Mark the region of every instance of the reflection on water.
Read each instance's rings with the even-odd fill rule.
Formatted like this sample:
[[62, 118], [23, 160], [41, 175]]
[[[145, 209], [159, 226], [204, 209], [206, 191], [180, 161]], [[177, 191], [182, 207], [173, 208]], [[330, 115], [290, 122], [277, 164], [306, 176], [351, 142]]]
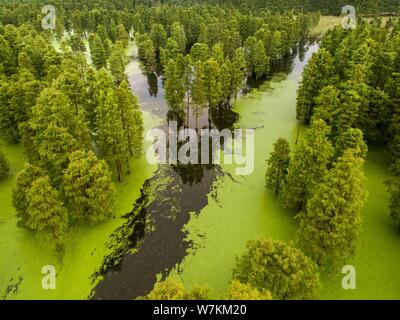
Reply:
[[[161, 165], [153, 177], [144, 184], [140, 197], [136, 202], [132, 212], [125, 216], [126, 222], [123, 226], [116, 230], [109, 242], [111, 254], [106, 257], [98, 273], [94, 275], [94, 280], [100, 280], [92, 293], [92, 299], [131, 299], [147, 294], [153, 287], [159, 273], [164, 276], [184, 259], [192, 243], [185, 240], [186, 234], [183, 229], [190, 219], [192, 213], [197, 214], [208, 204], [208, 195], [214, 197], [215, 191], [212, 186], [217, 177], [224, 174], [218, 165], [178, 165]], [[211, 110], [211, 121], [209, 122], [207, 110], [197, 116], [190, 111], [188, 122], [184, 111], [181, 115], [171, 114], [168, 109], [164, 96], [162, 77], [155, 75], [145, 75], [140, 68], [140, 64], [133, 53], [133, 58], [126, 71], [133, 91], [139, 98], [142, 109], [152, 113], [163, 119], [161, 128], [166, 129], [169, 120], [174, 119], [182, 126], [188, 123], [190, 128], [205, 128], [212, 127], [221, 130], [227, 128], [232, 129], [240, 117], [228, 106], [222, 106]], [[291, 80], [299, 81], [303, 69], [312, 54], [318, 50], [318, 44], [307, 43], [304, 47], [294, 51], [282, 61], [272, 67], [272, 72], [286, 73]], [[249, 79], [245, 88], [241, 94], [246, 94], [251, 88], [258, 87], [267, 79]]]

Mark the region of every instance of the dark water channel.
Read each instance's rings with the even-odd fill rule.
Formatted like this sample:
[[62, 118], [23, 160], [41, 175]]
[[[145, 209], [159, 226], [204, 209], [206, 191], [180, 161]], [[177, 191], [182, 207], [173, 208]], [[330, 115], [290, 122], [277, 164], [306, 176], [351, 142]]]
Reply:
[[[178, 264], [183, 260], [192, 244], [185, 240], [186, 234], [182, 229], [190, 221], [191, 213], [198, 214], [208, 203], [208, 194], [217, 200], [217, 190], [212, 187], [217, 178], [224, 174], [218, 165], [181, 165], [160, 165], [153, 177], [146, 181], [142, 188], [140, 198], [136, 200], [132, 212], [125, 215], [126, 223], [114, 232], [109, 242], [112, 253], [104, 259], [102, 267], [93, 277], [97, 284], [94, 288], [91, 295], [91, 299], [133, 299], [146, 294], [152, 289], [157, 279], [157, 275], [165, 276]], [[143, 110], [150, 112], [165, 120], [160, 128], [166, 128], [169, 117], [168, 108], [164, 98], [162, 78], [156, 75], [147, 76], [143, 74], [137, 59], [134, 54], [127, 68], [130, 83], [134, 92], [138, 96]], [[273, 68], [271, 75], [279, 72], [298, 79], [305, 63], [316, 49], [316, 45], [306, 44]], [[239, 120], [239, 115], [226, 106], [212, 111], [211, 127], [219, 129], [230, 128]], [[241, 94], [244, 95], [252, 89], [261, 85], [268, 79], [249, 79]], [[197, 119], [197, 127], [202, 128], [209, 128], [208, 112], [204, 111], [202, 115]], [[196, 117], [190, 112], [189, 127], [196, 128]]]

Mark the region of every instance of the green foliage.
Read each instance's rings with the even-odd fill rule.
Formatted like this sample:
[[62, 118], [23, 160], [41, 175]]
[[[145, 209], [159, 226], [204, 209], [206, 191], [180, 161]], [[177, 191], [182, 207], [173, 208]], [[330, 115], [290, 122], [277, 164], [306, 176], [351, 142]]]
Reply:
[[129, 154], [136, 159], [140, 157], [142, 153], [143, 146], [142, 142], [143, 138], [143, 131], [144, 131], [142, 114], [140, 110], [138, 101], [137, 97], [133, 95], [131, 90], [126, 79], [120, 83], [120, 85], [116, 88], [115, 93], [118, 100], [118, 105], [120, 109], [123, 128], [125, 137], [124, 138], [127, 143]]
[[195, 43], [192, 47], [190, 53], [190, 55], [194, 63], [195, 62], [200, 61], [205, 62], [209, 57], [210, 56], [209, 49], [208, 45], [203, 43]]
[[16, 186], [13, 192], [13, 204], [16, 209], [18, 219], [19, 217], [18, 225], [25, 228], [28, 217], [29, 219], [27, 212], [29, 204], [28, 200], [26, 196], [28, 191], [35, 180], [41, 177], [44, 177], [45, 175], [44, 171], [39, 168], [29, 164], [27, 164], [19, 174], [18, 173]]
[[299, 243], [318, 265], [324, 266], [328, 268], [334, 268], [342, 266], [354, 255], [360, 231], [362, 220], [361, 210], [363, 206], [366, 195], [363, 184], [364, 178], [362, 167], [364, 161], [360, 158], [356, 156], [357, 151], [349, 149], [337, 161], [334, 166], [319, 185], [311, 199], [308, 202], [306, 210], [298, 214], [297, 218], [300, 220], [300, 228], [298, 233], [299, 239]]
[[105, 48], [104, 47], [102, 40], [98, 34], [95, 34], [90, 36], [89, 40], [91, 53], [93, 64], [98, 70], [102, 68], [106, 68], [107, 66], [107, 53]]
[[113, 47], [109, 60], [108, 59], [110, 71], [113, 76], [114, 80], [117, 84], [121, 83], [122, 81], [126, 79], [125, 71], [125, 67], [128, 62], [127, 55], [126, 57], [125, 49], [120, 41], [114, 46]]
[[34, 232], [44, 238], [45, 242], [59, 251], [62, 250], [62, 244], [67, 230], [68, 218], [65, 208], [59, 198], [58, 192], [51, 186], [49, 179], [42, 170], [29, 164], [18, 174], [16, 187], [13, 191], [13, 204], [16, 209], [19, 220], [18, 225]]
[[287, 207], [294, 207], [299, 211], [305, 208], [307, 201], [313, 194], [327, 172], [327, 167], [333, 155], [333, 148], [327, 136], [329, 135], [330, 129], [323, 120], [316, 120], [312, 125], [305, 133], [299, 144], [296, 148], [288, 170], [287, 182], [284, 187], [282, 198], [283, 204]]
[[52, 88], [46, 88], [42, 92], [38, 99], [36, 105], [32, 108], [31, 119], [19, 126], [23, 133], [23, 141], [30, 160], [37, 164], [46, 170], [54, 181], [60, 180], [62, 171], [66, 166], [68, 162], [68, 153], [81, 148], [85, 148], [89, 149], [91, 141], [85, 118], [84, 111], [80, 109], [76, 115], [70, 105], [69, 99], [61, 92]]
[[333, 63], [333, 59], [328, 51], [322, 48], [311, 58], [303, 73], [302, 82], [298, 90], [297, 104], [296, 108], [297, 112], [297, 119], [309, 125], [315, 105], [315, 97], [319, 96], [319, 91], [324, 87], [329, 84], [334, 72]]
[[170, 59], [165, 69], [165, 81], [164, 83], [165, 97], [171, 110], [178, 112], [183, 109], [183, 100], [185, 96], [185, 91], [183, 86], [183, 82], [181, 78], [182, 74], [181, 74], [176, 61], [171, 59]]
[[0, 150], [0, 180], [3, 179], [8, 176], [10, 170], [10, 166], [5, 154]]
[[16, 143], [20, 141], [21, 135], [19, 128], [19, 124], [28, 120], [32, 108], [38, 95], [42, 89], [42, 85], [40, 81], [36, 80], [31, 72], [23, 68], [12, 80], [8, 81], [5, 78], [0, 84], [0, 135], [8, 142]]
[[178, 47], [180, 53], [185, 53], [186, 50], [187, 40], [184, 28], [183, 27], [179, 22], [174, 22], [171, 26], [170, 35], [171, 33], [171, 38], [177, 43]]
[[59, 198], [58, 192], [51, 186], [48, 176], [43, 177], [40, 177], [33, 181], [26, 194], [26, 197], [28, 204], [26, 215], [27, 215], [27, 219], [24, 225], [29, 229], [33, 231], [43, 238], [44, 242], [58, 251], [63, 251], [63, 245], [68, 227], [68, 214]]
[[190, 291], [186, 290], [182, 282], [172, 277], [170, 277], [165, 280], [156, 283], [153, 290], [146, 296], [139, 298], [145, 300], [209, 300], [209, 290], [205, 288], [195, 288]]
[[125, 138], [125, 133], [117, 98], [113, 90], [110, 88], [105, 91], [99, 91], [99, 100], [100, 102], [96, 110], [97, 128], [98, 131], [96, 139], [100, 152], [101, 156], [105, 158], [110, 167], [116, 171], [119, 182], [123, 181], [124, 174], [129, 157], [128, 142]]
[[155, 51], [158, 56], [160, 52], [160, 48], [165, 48], [167, 40], [167, 34], [162, 24], [156, 23], [151, 26], [150, 39], [152, 40], [155, 50]]
[[84, 52], [86, 51], [86, 47], [82, 39], [81, 35], [77, 34], [73, 34], [68, 38], [67, 43], [71, 48], [73, 51], [78, 52]]
[[142, 36], [137, 37], [138, 39], [138, 53], [140, 58], [143, 62], [144, 68], [147, 73], [151, 73], [155, 71], [156, 69], [157, 64], [156, 55], [156, 50], [152, 41], [148, 35], [147, 34]]
[[397, 228], [400, 230], [400, 160], [399, 160], [392, 165], [392, 175], [389, 181], [388, 182], [388, 188], [390, 195], [390, 200], [389, 204], [390, 210], [390, 214]]
[[290, 148], [289, 144], [285, 138], [279, 138], [274, 144], [274, 148], [267, 162], [266, 181], [266, 187], [271, 190], [275, 192], [277, 195], [281, 192], [286, 180], [287, 175], [290, 162]]
[[272, 296], [271, 296], [270, 292], [269, 292], [265, 290], [260, 291], [259, 289], [255, 288], [248, 284], [241, 283], [241, 282], [237, 280], [233, 280], [230, 285], [226, 299], [229, 300], [272, 300]]
[[204, 64], [204, 78], [205, 94], [208, 106], [210, 108], [216, 107], [220, 101], [222, 92], [221, 81], [221, 70], [218, 62], [213, 59], [208, 59]]
[[237, 258], [236, 265], [233, 272], [233, 278], [243, 283], [248, 284], [262, 292], [267, 289], [274, 298], [286, 300], [287, 299], [315, 299], [320, 286], [319, 280], [319, 276], [316, 265], [300, 251], [280, 241], [262, 240], [253, 240], [246, 243], [246, 249], [242, 256]]
[[103, 160], [98, 160], [92, 151], [87, 152], [83, 151], [75, 151], [69, 155], [69, 164], [66, 170], [64, 170], [62, 187], [66, 202], [71, 214], [72, 218], [77, 220], [86, 222], [90, 224], [95, 224], [108, 218], [112, 212], [113, 200], [113, 186], [111, 182], [111, 176], [108, 169], [108, 165]]
[[269, 59], [265, 53], [264, 44], [262, 40], [257, 40], [254, 36], [247, 38], [244, 44], [244, 48], [246, 53], [246, 58], [248, 65], [248, 71], [256, 76], [256, 79], [266, 75], [269, 70]]
[[363, 133], [360, 129], [350, 128], [349, 129], [342, 131], [336, 139], [335, 148], [335, 153], [336, 157], [341, 157], [347, 149], [352, 149], [356, 151], [355, 156], [365, 159], [368, 151], [368, 147], [364, 139]]

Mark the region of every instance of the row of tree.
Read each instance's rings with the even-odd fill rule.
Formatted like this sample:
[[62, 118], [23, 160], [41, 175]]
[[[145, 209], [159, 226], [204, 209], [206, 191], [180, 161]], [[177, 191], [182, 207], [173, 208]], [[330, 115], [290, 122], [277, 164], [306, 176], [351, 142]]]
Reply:
[[229, 105], [232, 98], [237, 96], [243, 87], [248, 76], [259, 78], [268, 75], [271, 66], [281, 60], [292, 51], [299, 41], [305, 39], [311, 27], [318, 23], [319, 18], [318, 14], [284, 15], [266, 13], [258, 14], [244, 14], [237, 10], [205, 7], [160, 7], [143, 10], [141, 19], [136, 28], [136, 38], [139, 48], [138, 52], [147, 73], [162, 72], [165, 82], [165, 97], [172, 113], [185, 114], [188, 122], [191, 106], [196, 119], [208, 107], [210, 120], [211, 110], [222, 105]]
[[[137, 99], [131, 92], [125, 74], [127, 36], [112, 43], [107, 36], [106, 40], [110, 45], [110, 54], [102, 64], [96, 64], [98, 71], [88, 64], [82, 51], [83, 45], [75, 47], [70, 38], [61, 45], [62, 51], [55, 50], [44, 36], [30, 25], [26, 24], [19, 27], [8, 25], [0, 30], [1, 55], [0, 72], [0, 134], [4, 140], [14, 143], [22, 142], [30, 163], [19, 173], [13, 195], [13, 202], [19, 218], [19, 225], [38, 234], [60, 251], [70, 223], [82, 222], [94, 224], [111, 216], [113, 202], [112, 171], [116, 174], [119, 181], [123, 181], [125, 174], [130, 172], [129, 159], [140, 157], [142, 149], [143, 122]], [[1, 154], [2, 171], [7, 171], [4, 158]], [[92, 53], [92, 61], [96, 60], [96, 49]]]
[[[73, 28], [78, 31], [87, 30], [94, 33], [99, 24], [106, 25], [111, 29], [122, 22], [128, 31], [137, 19], [137, 11], [151, 7], [166, 7], [179, 5], [185, 7], [235, 8], [244, 13], [265, 11], [269, 10], [283, 12], [287, 11], [302, 12], [318, 12], [331, 15], [341, 15], [341, 8], [346, 4], [342, 1], [336, 0], [288, 0], [284, 1], [274, 0], [265, 1], [261, 0], [158, 0], [81, 0], [77, 1], [63, 0], [53, 0], [52, 5], [56, 6], [57, 18], [57, 33], [61, 38], [64, 28], [68, 31]], [[43, 6], [49, 4], [44, 0], [33, 1], [29, 0], [3, 0], [1, 4], [3, 9], [0, 13], [0, 20], [5, 24], [20, 25], [30, 21], [38, 31], [40, 29], [42, 17], [40, 13]], [[359, 14], [394, 14], [399, 12], [398, 0], [354, 0], [352, 3]]]
[[[297, 113], [298, 119], [311, 126], [305, 132], [292, 154], [288, 142], [281, 138], [276, 142], [268, 162], [266, 177], [266, 186], [277, 193], [284, 207], [294, 207], [298, 212], [296, 217], [300, 223], [298, 234], [298, 244], [318, 265], [334, 269], [345, 264], [354, 254], [362, 223], [361, 211], [366, 196], [366, 192], [363, 185], [364, 175], [362, 167], [368, 149], [365, 140], [385, 140], [396, 160], [397, 147], [394, 141], [399, 133], [392, 133], [398, 122], [397, 109], [399, 82], [395, 81], [398, 72], [399, 46], [399, 21], [391, 20], [384, 28], [379, 18], [369, 23], [363, 22], [356, 30], [348, 31], [338, 27], [327, 34], [322, 43], [321, 48], [312, 58], [304, 72], [302, 82], [298, 92]], [[398, 223], [399, 180], [398, 159], [393, 167], [394, 177], [390, 181], [392, 215]]]
[[[399, 163], [400, 155], [400, 127], [399, 123], [400, 81], [400, 24], [398, 19], [390, 19], [384, 26], [379, 18], [369, 23], [363, 22], [356, 30], [348, 31], [338, 28], [328, 33], [322, 44], [322, 48], [312, 59], [305, 72], [298, 96], [297, 113], [299, 119], [306, 123], [315, 118], [323, 119], [331, 128], [330, 139], [334, 145], [339, 145], [345, 142], [350, 145], [360, 136], [356, 129], [361, 130], [368, 141], [384, 142], [387, 146], [393, 164], [392, 169], [393, 178], [389, 182], [391, 214], [399, 227], [400, 211], [398, 205], [400, 197], [399, 189], [400, 185]], [[366, 148], [361, 148], [359, 156], [364, 156]]]

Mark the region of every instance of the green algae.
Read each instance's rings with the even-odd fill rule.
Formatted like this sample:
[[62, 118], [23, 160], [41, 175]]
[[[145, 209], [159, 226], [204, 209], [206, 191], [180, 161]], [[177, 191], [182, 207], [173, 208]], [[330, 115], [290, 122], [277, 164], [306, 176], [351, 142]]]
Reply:
[[[172, 273], [178, 274], [188, 287], [208, 285], [218, 294], [223, 294], [226, 290], [230, 280], [236, 256], [241, 254], [247, 240], [261, 237], [291, 241], [295, 241], [297, 226], [293, 212], [282, 209], [277, 202], [276, 197], [264, 188], [264, 177], [267, 157], [276, 139], [284, 136], [294, 145], [303, 128], [297, 124], [295, 117], [296, 93], [298, 83], [290, 79], [281, 80], [277, 82], [272, 81], [237, 101], [233, 109], [240, 114], [240, 121], [237, 127], [244, 128], [258, 128], [255, 132], [255, 168], [252, 175], [244, 177], [234, 176], [233, 166], [223, 166], [224, 171], [231, 174], [222, 177], [215, 184], [218, 200], [209, 195], [209, 205], [203, 209], [200, 215], [194, 215], [184, 229], [187, 233], [187, 239], [194, 243], [187, 256]], [[322, 288], [320, 294], [321, 299], [400, 299], [400, 279], [396, 276], [400, 266], [400, 234], [396, 232], [389, 216], [388, 199], [385, 182], [388, 176], [387, 170], [388, 164], [382, 147], [372, 146], [366, 162], [365, 169], [367, 179], [366, 186], [369, 193], [369, 197], [363, 210], [364, 218], [363, 232], [356, 257], [348, 263], [356, 266], [357, 278], [357, 290], [343, 290], [341, 284], [343, 274], [321, 274]]]
[[[2, 256], [0, 263], [0, 297], [6, 299], [83, 299], [87, 298], [93, 286], [90, 277], [100, 266], [104, 257], [109, 251], [106, 243], [115, 229], [124, 223], [123, 215], [131, 211], [133, 202], [140, 194], [140, 190], [145, 180], [152, 176], [158, 166], [150, 166], [145, 159], [145, 154], [139, 159], [131, 161], [132, 173], [128, 175], [123, 183], [115, 183], [116, 188], [115, 199], [114, 216], [108, 220], [96, 226], [88, 226], [80, 225], [72, 227], [69, 232], [65, 246], [65, 254], [61, 264], [57, 261], [57, 257], [42, 244], [30, 233], [16, 226], [17, 222], [14, 209], [11, 202], [12, 189], [16, 180], [16, 174], [23, 166], [26, 161], [21, 145], [13, 145], [3, 144], [2, 148], [6, 154], [11, 164], [11, 176], [0, 183], [0, 201], [1, 205], [0, 216], [0, 249]], [[57, 274], [56, 290], [45, 290], [41, 288], [42, 274], [42, 267], [49, 264], [55, 266]], [[146, 129], [152, 128], [158, 125], [160, 120], [149, 113], [144, 112], [144, 123]], [[23, 280], [19, 281], [22, 276]]]

